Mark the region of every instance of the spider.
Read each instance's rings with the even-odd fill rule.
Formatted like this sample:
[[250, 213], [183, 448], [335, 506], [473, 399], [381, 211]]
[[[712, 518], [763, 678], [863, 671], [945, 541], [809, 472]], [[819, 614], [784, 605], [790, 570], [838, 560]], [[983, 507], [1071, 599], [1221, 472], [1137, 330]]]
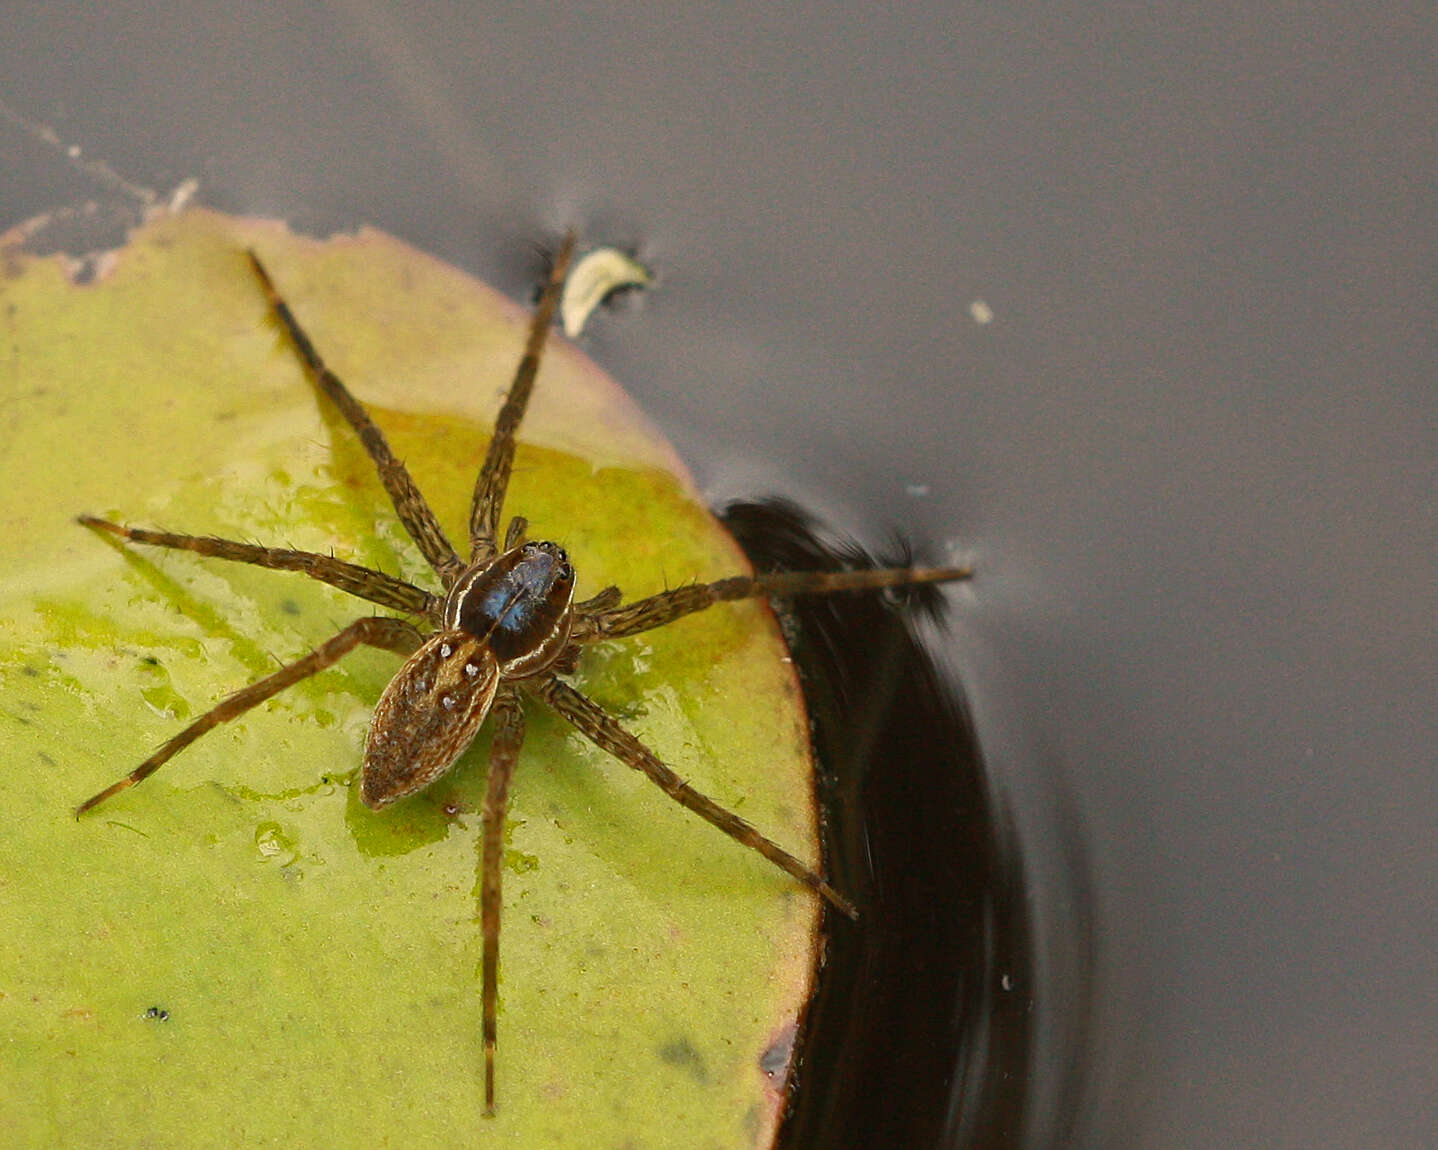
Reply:
[[498, 535], [518, 429], [527, 407], [575, 244], [572, 230], [561, 243], [534, 311], [522, 357], [497, 418], [471, 501], [468, 561], [460, 558], [406, 469], [360, 402], [327, 366], [253, 250], [246, 254], [273, 315], [299, 356], [307, 374], [358, 434], [404, 527], [440, 580], [440, 595], [393, 576], [317, 553], [127, 526], [83, 514], [79, 523], [131, 542], [301, 573], [406, 617], [370, 616], [357, 619], [310, 652], [224, 699], [172, 737], [134, 770], [78, 806], [77, 818], [143, 780], [204, 734], [331, 665], [363, 644], [387, 650], [406, 659], [378, 701], [367, 736], [359, 785], [362, 803], [377, 810], [423, 790], [451, 768], [488, 718], [493, 725], [487, 786], [481, 813], [482, 1028], [485, 1066], [485, 1114], [494, 1115], [503, 829], [511, 780], [524, 741], [524, 698], [547, 705], [600, 748], [647, 776], [672, 799], [786, 872], [852, 920], [858, 909], [817, 872], [738, 816], [694, 789], [636, 737], [565, 679], [576, 671], [586, 645], [639, 634], [726, 600], [867, 590], [968, 578], [967, 568], [900, 568], [733, 576], [710, 583], [684, 585], [627, 603], [613, 585], [576, 603], [576, 572], [560, 544], [526, 539], [527, 520], [516, 515]]

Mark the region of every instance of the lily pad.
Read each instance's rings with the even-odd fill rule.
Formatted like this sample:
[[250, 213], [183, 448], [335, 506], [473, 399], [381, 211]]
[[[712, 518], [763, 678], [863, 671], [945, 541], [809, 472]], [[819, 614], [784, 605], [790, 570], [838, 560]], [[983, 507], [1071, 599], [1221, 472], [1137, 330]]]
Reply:
[[[487, 737], [435, 788], [379, 814], [363, 808], [352, 786], [370, 711], [398, 660], [367, 650], [204, 737], [149, 780], [76, 822], [74, 804], [128, 771], [188, 719], [372, 609], [305, 577], [113, 543], [73, 524], [75, 514], [328, 552], [434, 587], [349, 428], [317, 397], [272, 323], [243, 253], [255, 247], [332, 365], [370, 409], [454, 539], [463, 538], [472, 479], [523, 339], [524, 311], [461, 273], [378, 232], [314, 242], [274, 224], [195, 210], [149, 222], [84, 285], [71, 282], [63, 260], [0, 247], [0, 531], [0, 747], [0, 1122], [11, 1146], [766, 1146], [780, 1105], [783, 1046], [807, 994], [819, 911], [811, 896], [533, 705], [506, 838], [496, 1118], [482, 1118], [477, 845]], [[758, 604], [721, 606], [642, 637], [591, 649], [577, 681], [695, 784], [805, 858], [816, 854], [805, 716], [772, 616]], [[615, 582], [630, 596], [744, 570], [742, 557], [704, 509], [675, 457], [612, 382], [556, 335], [523, 431], [507, 508], [571, 552], [584, 596]]]

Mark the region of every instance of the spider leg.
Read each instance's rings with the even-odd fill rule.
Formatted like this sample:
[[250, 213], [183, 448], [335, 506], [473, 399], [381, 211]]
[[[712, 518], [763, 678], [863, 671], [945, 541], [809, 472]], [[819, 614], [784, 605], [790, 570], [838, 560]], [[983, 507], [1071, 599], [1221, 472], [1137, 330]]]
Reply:
[[75, 809], [76, 818], [117, 794], [143, 781], [179, 752], [218, 725], [233, 719], [289, 687], [327, 668], [362, 644], [393, 651], [406, 656], [417, 650], [423, 640], [420, 632], [406, 621], [388, 617], [369, 617], [355, 621], [308, 654], [236, 692], [199, 717], [160, 747], [156, 752], [126, 776], [83, 802]]
[[490, 713], [496, 723], [492, 739], [488, 780], [482, 811], [481, 916], [483, 941], [482, 958], [482, 1019], [485, 1060], [485, 1084], [486, 1116], [495, 1114], [495, 1057], [497, 1038], [497, 984], [502, 885], [503, 830], [509, 799], [509, 788], [523, 742], [525, 729], [522, 707], [517, 691], [511, 686], [501, 685]]
[[477, 478], [472, 501], [470, 523], [471, 565], [495, 555], [498, 525], [513, 463], [516, 433], [526, 411], [575, 243], [575, 235], [571, 229], [564, 237], [533, 315], [524, 352], [504, 403], [497, 417], [485, 460]]
[[675, 800], [744, 846], [750, 848], [817, 893], [852, 920], [859, 918], [855, 905], [829, 885], [820, 875], [768, 838], [743, 819], [692, 788], [636, 738], [592, 700], [550, 674], [525, 683], [527, 687], [600, 748], [644, 774]]
[[610, 585], [602, 589], [591, 598], [575, 604], [574, 609], [582, 615], [587, 614], [604, 613], [618, 606], [622, 598], [620, 590], [617, 586]]
[[781, 572], [752, 576], [736, 576], [705, 584], [696, 584], [672, 589], [625, 605], [592, 612], [578, 619], [573, 638], [582, 643], [633, 635], [665, 625], [688, 614], [704, 610], [718, 602], [765, 596], [791, 596], [875, 590], [917, 584], [964, 580], [973, 576], [970, 568], [889, 568], [839, 571]]
[[362, 405], [326, 364], [282, 297], [255, 252], [250, 251], [247, 256], [262, 285], [272, 310], [281, 323], [298, 353], [307, 372], [335, 405], [357, 433], [375, 466], [400, 520], [447, 589], [463, 569], [463, 565], [403, 463], [395, 457], [384, 436]]
[[198, 554], [280, 570], [298, 571], [355, 596], [391, 609], [436, 621], [440, 607], [438, 599], [427, 591], [387, 574], [320, 554], [294, 550], [271, 548], [207, 536], [196, 536], [125, 526], [88, 515], [80, 515], [78, 522], [122, 539], [149, 545], [194, 552]]

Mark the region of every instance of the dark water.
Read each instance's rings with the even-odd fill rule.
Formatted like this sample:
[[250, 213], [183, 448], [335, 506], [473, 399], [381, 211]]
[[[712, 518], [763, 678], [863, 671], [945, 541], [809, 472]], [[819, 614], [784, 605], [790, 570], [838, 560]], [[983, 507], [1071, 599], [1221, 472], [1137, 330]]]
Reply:
[[[1041, 1008], [1020, 845], [985, 772], [982, 751], [959, 684], [943, 680], [915, 632], [913, 617], [943, 618], [943, 593], [931, 587], [898, 601], [882, 595], [811, 596], [781, 606], [804, 686], [822, 775], [827, 855], [832, 879], [860, 902], [863, 918], [857, 925], [830, 914], [828, 956], [798, 1049], [798, 1083], [781, 1141], [782, 1146], [1023, 1146], [1031, 1106], [1036, 1014]], [[810, 519], [788, 502], [732, 503], [721, 516], [760, 570], [905, 565], [907, 554], [877, 557], [824, 542]]]

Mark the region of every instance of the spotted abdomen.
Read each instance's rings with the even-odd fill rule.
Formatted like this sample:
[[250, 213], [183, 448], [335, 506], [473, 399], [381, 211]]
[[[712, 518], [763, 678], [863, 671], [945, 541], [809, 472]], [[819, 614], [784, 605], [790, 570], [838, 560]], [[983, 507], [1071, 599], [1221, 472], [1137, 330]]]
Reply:
[[490, 648], [483, 642], [464, 632], [447, 630], [431, 636], [402, 667], [389, 684], [375, 709], [366, 744], [359, 796], [367, 806], [377, 809], [419, 791], [446, 772], [470, 744], [490, 709], [500, 679], [498, 661]]

